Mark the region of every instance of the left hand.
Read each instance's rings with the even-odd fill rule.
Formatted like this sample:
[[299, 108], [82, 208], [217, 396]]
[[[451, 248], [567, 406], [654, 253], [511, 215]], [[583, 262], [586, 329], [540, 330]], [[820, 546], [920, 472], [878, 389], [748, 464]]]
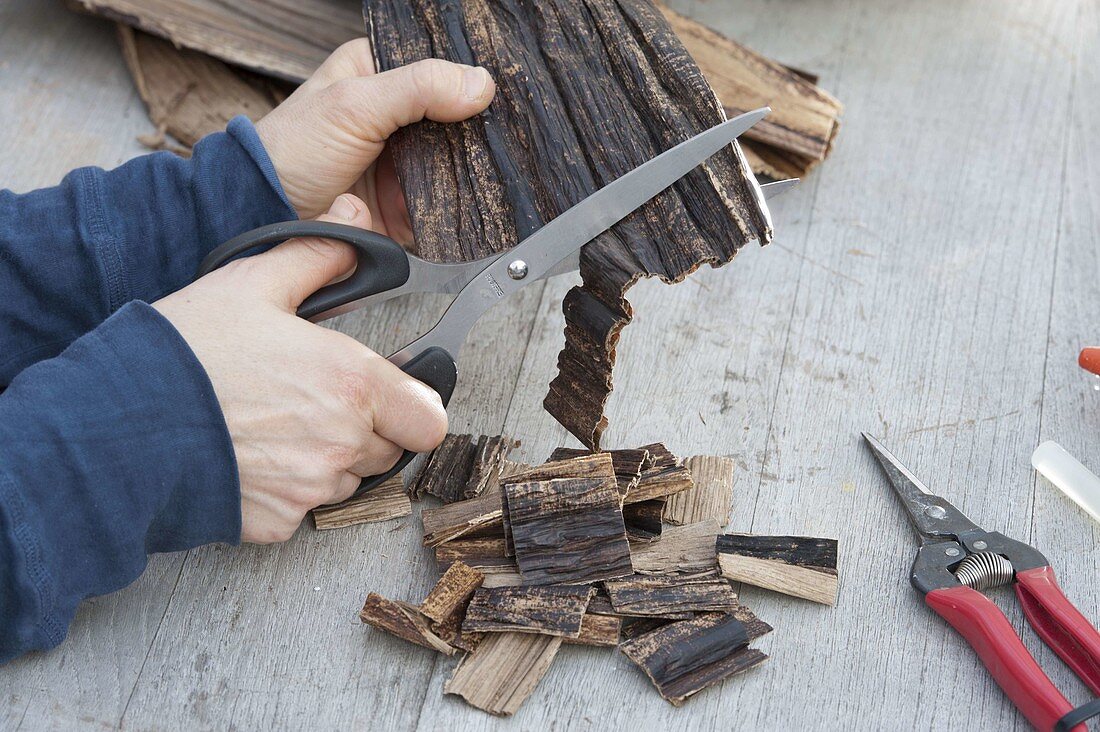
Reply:
[[369, 41], [365, 38], [348, 42], [335, 51], [303, 85], [255, 126], [288, 197], [301, 219], [312, 218], [326, 211], [338, 195], [350, 191], [365, 202], [370, 210], [374, 229], [404, 244], [412, 243], [412, 231], [392, 160], [383, 153], [386, 139], [399, 128], [427, 118], [438, 122], [456, 122], [483, 112], [495, 94], [495, 84], [486, 70], [431, 58], [381, 73], [376, 73]]

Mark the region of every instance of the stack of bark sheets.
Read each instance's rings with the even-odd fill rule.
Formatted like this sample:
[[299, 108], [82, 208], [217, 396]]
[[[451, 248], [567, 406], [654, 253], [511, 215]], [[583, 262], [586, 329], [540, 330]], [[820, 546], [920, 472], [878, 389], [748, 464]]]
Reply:
[[369, 593], [359, 616], [365, 624], [446, 655], [464, 654], [443, 692], [460, 696], [473, 706], [499, 716], [513, 714], [545, 675], [563, 643], [617, 649], [646, 674], [662, 697], [677, 707], [696, 692], [760, 665], [768, 657], [751, 644], [773, 628], [740, 602], [731, 581], [746, 582], [829, 605], [835, 602], [837, 590], [837, 542], [830, 539], [722, 534], [720, 526], [728, 523], [733, 494], [734, 463], [726, 457], [699, 456], [680, 461], [661, 444], [596, 453], [560, 448], [538, 467], [513, 462], [506, 457], [514, 442], [504, 437], [449, 435], [405, 492], [399, 480], [342, 504], [315, 511], [318, 529], [360, 523], [368, 515], [392, 515], [391, 509], [372, 512], [371, 505], [391, 505], [395, 494], [418, 499], [430, 494], [444, 503], [421, 512], [424, 545], [433, 549], [441, 578], [419, 604]]

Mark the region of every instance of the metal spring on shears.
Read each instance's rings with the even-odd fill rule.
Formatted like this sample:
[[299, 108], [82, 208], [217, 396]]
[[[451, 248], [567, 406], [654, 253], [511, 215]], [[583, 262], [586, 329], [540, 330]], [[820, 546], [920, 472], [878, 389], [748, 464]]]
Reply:
[[961, 562], [955, 571], [955, 575], [960, 583], [979, 591], [990, 589], [1011, 583], [1014, 577], [1014, 571], [1012, 563], [1007, 559], [999, 554], [991, 552], [982, 552], [969, 555]]

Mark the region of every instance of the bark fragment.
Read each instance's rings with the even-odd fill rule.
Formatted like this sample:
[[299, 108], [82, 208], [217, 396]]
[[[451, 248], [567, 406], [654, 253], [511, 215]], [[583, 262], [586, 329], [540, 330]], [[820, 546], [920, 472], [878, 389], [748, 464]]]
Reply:
[[423, 542], [425, 546], [433, 547], [464, 536], [478, 536], [500, 534], [503, 510], [501, 503], [501, 496], [493, 494], [465, 500], [430, 509], [425, 509], [421, 514], [424, 536]]
[[576, 638], [563, 637], [564, 644], [585, 645], [601, 647], [614, 647], [618, 645], [623, 622], [621, 618], [613, 616], [590, 613], [584, 613], [580, 633]]
[[732, 459], [714, 456], [694, 456], [684, 461], [684, 465], [690, 473], [693, 487], [670, 497], [663, 512], [663, 520], [671, 524], [680, 525], [698, 522], [707, 519], [715, 519], [722, 527], [729, 523], [732, 500], [735, 463]]
[[361, 621], [408, 641], [450, 655], [454, 653], [454, 649], [431, 630], [429, 620], [421, 614], [416, 606], [403, 602], [390, 600], [375, 593], [370, 593], [359, 615]]
[[516, 444], [510, 438], [503, 436], [480, 436], [475, 442], [469, 434], [448, 434], [443, 441], [427, 459], [412, 488], [414, 498], [422, 498], [425, 493], [433, 495], [445, 503], [451, 503], [499, 491], [499, 478], [507, 453]]
[[449, 618], [460, 611], [464, 614], [466, 607], [474, 593], [481, 585], [484, 579], [483, 573], [459, 561], [452, 564], [442, 576], [421, 604], [420, 609], [421, 613], [436, 623], [444, 623]]
[[718, 569], [715, 543], [719, 530], [717, 523], [714, 519], [679, 527], [673, 526], [665, 528], [660, 540], [649, 544], [634, 544], [631, 548], [633, 565], [636, 571], [642, 573], [693, 573]]
[[632, 574], [629, 544], [626, 539], [619, 494], [614, 476], [609, 472], [602, 477], [560, 478], [503, 485], [517, 562], [524, 584], [536, 585], [590, 582]]
[[473, 595], [462, 626], [464, 631], [475, 632], [528, 632], [576, 638], [580, 635], [585, 611], [594, 589], [587, 586], [523, 586], [478, 589]]
[[727, 580], [706, 573], [701, 576], [637, 576], [626, 579], [604, 582], [613, 609], [622, 615], [668, 617], [679, 613], [717, 611], [732, 612], [738, 605], [737, 596], [732, 590]]
[[728, 534], [717, 536], [716, 547], [722, 574], [730, 580], [738, 581], [827, 605], [835, 605], [838, 591], [837, 540], [807, 537], [746, 535], [742, 534]]
[[444, 688], [444, 693], [462, 696], [470, 705], [495, 715], [510, 715], [516, 712], [548, 670], [562, 642], [562, 637], [528, 633], [503, 632], [487, 634], [474, 651], [463, 659]]
[[733, 675], [757, 666], [768, 657], [761, 652], [748, 647], [749, 633], [743, 624], [730, 614], [707, 614], [693, 619], [672, 623], [622, 643], [620, 648], [626, 656], [639, 665], [657, 688], [662, 697], [678, 707], [690, 696]]
[[395, 476], [373, 489], [337, 504], [317, 507], [311, 511], [315, 526], [319, 530], [337, 529], [359, 524], [383, 521], [410, 515], [412, 511], [411, 503], [406, 493], [400, 476]]

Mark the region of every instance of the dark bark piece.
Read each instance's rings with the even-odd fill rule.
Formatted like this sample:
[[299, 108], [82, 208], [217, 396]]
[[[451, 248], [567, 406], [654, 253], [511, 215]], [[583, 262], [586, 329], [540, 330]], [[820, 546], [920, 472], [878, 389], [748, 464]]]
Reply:
[[625, 505], [623, 509], [624, 522], [628, 538], [632, 542], [639, 542], [646, 543], [656, 541], [661, 537], [663, 528], [662, 517], [667, 499], [663, 497]]
[[674, 495], [692, 488], [693, 484], [690, 471], [682, 465], [679, 459], [661, 443], [655, 443], [641, 448], [647, 451], [648, 456], [638, 481], [627, 493], [624, 500], [627, 505]]
[[435, 623], [443, 623], [458, 611], [463, 611], [476, 590], [480, 587], [484, 579], [484, 573], [459, 561], [452, 563], [420, 605], [420, 612]]
[[709, 612], [713, 611], [732, 612], [738, 605], [737, 596], [732, 590], [727, 580], [709, 575], [701, 577], [665, 576], [637, 576], [623, 580], [606, 581], [604, 584], [613, 609], [620, 614], [634, 616], [657, 616], [662, 617], [685, 612]]
[[400, 476], [395, 476], [375, 488], [364, 493], [337, 504], [317, 507], [311, 511], [315, 526], [319, 530], [337, 529], [359, 524], [383, 521], [411, 515], [412, 507]]
[[[585, 196], [671, 146], [721, 121], [725, 115], [712, 90], [658, 11], [646, 0], [503, 0], [436, 3], [432, 0], [368, 0], [366, 6], [378, 67], [383, 70], [431, 56], [486, 66], [497, 82], [497, 97], [488, 111], [473, 121], [450, 125], [423, 123], [401, 130], [390, 139], [420, 254], [429, 259], [470, 259], [507, 249]], [[596, 449], [607, 420], [603, 416], [619, 330], [631, 319], [623, 294], [642, 275], [676, 283], [703, 264], [724, 265], [750, 239], [769, 241], [771, 228], [742, 153], [733, 145], [586, 246], [580, 255], [583, 286], [565, 297], [566, 346], [559, 358], [559, 372], [544, 403], [547, 409], [587, 446]]]
[[[625, 496], [638, 482], [643, 468], [649, 459], [649, 452], [644, 448], [624, 449], [602, 451], [611, 456], [614, 472], [617, 478], [620, 493]], [[591, 450], [559, 447], [552, 452], [548, 460], [550, 462], [592, 455]]]
[[[205, 135], [223, 130], [234, 116], [244, 115], [255, 121], [266, 114], [285, 98], [284, 90], [270, 80], [229, 66], [222, 62], [198, 52], [179, 48], [161, 39], [119, 24], [119, 39], [125, 61], [140, 97], [156, 130], [154, 134], [139, 137], [141, 143], [154, 149], [166, 149], [188, 155], [192, 146]], [[178, 142], [178, 146], [171, 144], [166, 135]]]
[[236, 0], [230, 3], [219, 0], [71, 0], [80, 9], [107, 17], [169, 40], [176, 46], [193, 49], [248, 69], [294, 82], [304, 81], [336, 47], [363, 34], [359, 1], [351, 0], [297, 0], [291, 4], [266, 0]]
[[498, 481], [507, 453], [515, 444], [511, 439], [504, 436], [481, 436], [475, 441], [469, 434], [448, 434], [444, 440], [428, 458], [412, 486], [413, 498], [420, 499], [425, 493], [435, 496], [446, 504], [477, 497], [483, 494], [496, 492], [499, 488]]
[[525, 586], [515, 587], [482, 588], [476, 591], [468, 607], [462, 629], [468, 632], [528, 632], [576, 638], [581, 634], [583, 617], [594, 589], [587, 586]]
[[485, 495], [477, 498], [460, 501], [431, 509], [426, 509], [421, 513], [424, 535], [424, 545], [431, 547], [465, 536], [478, 536], [500, 534], [503, 514], [500, 495]]
[[619, 617], [589, 613], [585, 613], [583, 617], [580, 634], [575, 638], [564, 637], [564, 643], [575, 645], [585, 645], [601, 647], [616, 647], [619, 642], [623, 621]]
[[655, 685], [662, 697], [678, 707], [690, 696], [733, 675], [757, 666], [768, 658], [763, 652], [748, 648], [749, 636], [746, 627], [731, 614], [706, 614], [693, 619], [672, 623], [620, 644], [621, 651], [642, 669]]
[[632, 562], [636, 571], [640, 573], [671, 573], [675, 572], [692, 573], [718, 569], [715, 543], [719, 528], [716, 521], [710, 520], [680, 527], [672, 526], [664, 529], [660, 540], [649, 544], [635, 544], [631, 546]]
[[418, 608], [408, 603], [391, 600], [370, 592], [359, 615], [361, 621], [408, 641], [450, 655], [454, 653], [454, 649], [435, 634], [430, 627], [429, 620], [419, 612]]
[[839, 586], [837, 566], [838, 540], [807, 537], [775, 536], [762, 536], [738, 534], [727, 534], [717, 537], [716, 544], [722, 575], [730, 579], [828, 605], [835, 605]]
[[602, 477], [563, 478], [520, 483], [505, 483], [504, 488], [517, 561], [524, 584], [537, 585], [590, 582], [633, 574], [615, 477], [611, 474]]
[[670, 497], [663, 513], [663, 519], [669, 523], [679, 525], [698, 522], [707, 519], [713, 519], [723, 526], [729, 522], [732, 499], [735, 462], [729, 458], [713, 456], [697, 456], [686, 459], [683, 466], [691, 473], [692, 487]]
[[492, 571], [494, 568], [501, 567], [516, 569], [515, 561], [505, 556], [504, 538], [500, 537], [482, 537], [484, 538], [463, 539], [447, 542], [435, 547], [435, 558], [439, 568], [446, 568], [459, 561], [484, 572]]
[[[662, 6], [662, 12], [707, 79], [730, 117], [768, 104], [772, 110], [768, 117], [745, 133], [745, 148], [754, 171], [776, 178], [803, 177], [829, 154], [838, 131], [842, 105], [830, 95], [817, 87], [814, 80], [806, 78], [806, 73], [783, 66], [700, 24]], [[768, 161], [784, 160], [781, 168]]]
[[731, 614], [741, 622], [745, 627], [751, 641], [770, 633], [774, 629], [771, 625], [757, 617], [750, 609], [743, 605], [739, 604]]
[[682, 620], [691, 619], [694, 615], [688, 616], [690, 617], [674, 619], [651, 617], [629, 618], [624, 619], [624, 623], [620, 636], [620, 641], [625, 642], [634, 639], [677, 621]]
[[528, 633], [506, 633], [487, 633], [474, 652], [464, 658], [444, 687], [444, 693], [462, 696], [472, 706], [495, 715], [510, 715], [516, 712], [548, 670], [562, 642], [562, 637]]
[[[552, 479], [594, 477], [615, 477], [613, 456], [608, 453], [590, 453], [583, 450], [580, 454], [549, 461], [538, 466], [532, 466], [525, 470], [516, 472], [503, 479], [503, 484], [522, 483]], [[506, 555], [511, 557], [515, 555], [507, 502], [508, 498], [506, 490], [502, 494], [502, 501], [504, 505], [503, 528]]]

